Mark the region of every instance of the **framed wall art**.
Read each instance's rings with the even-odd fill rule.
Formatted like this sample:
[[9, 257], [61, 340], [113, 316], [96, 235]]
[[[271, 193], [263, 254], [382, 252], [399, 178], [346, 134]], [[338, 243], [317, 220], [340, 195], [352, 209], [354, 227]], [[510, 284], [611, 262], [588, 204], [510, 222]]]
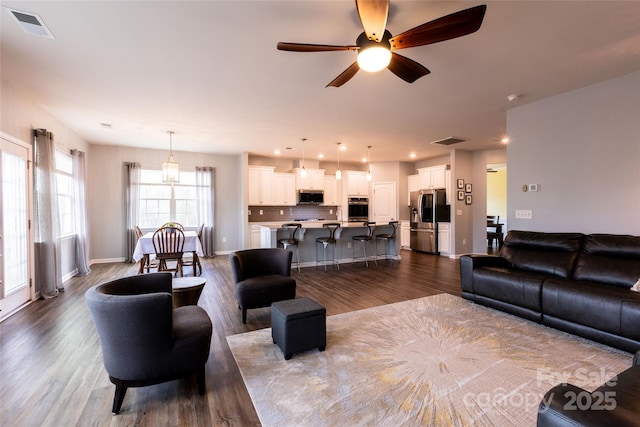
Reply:
[[464, 189], [464, 179], [457, 179], [457, 189], [461, 189], [460, 190]]
[[465, 200], [465, 195], [464, 191], [460, 190], [457, 193], [457, 199], [458, 201], [462, 201]]
[[472, 195], [468, 194], [467, 193], [465, 200], [465, 204], [467, 205], [471, 205], [472, 203]]
[[465, 193], [472, 193], [472, 185], [471, 183], [467, 183], [466, 185], [465, 183]]

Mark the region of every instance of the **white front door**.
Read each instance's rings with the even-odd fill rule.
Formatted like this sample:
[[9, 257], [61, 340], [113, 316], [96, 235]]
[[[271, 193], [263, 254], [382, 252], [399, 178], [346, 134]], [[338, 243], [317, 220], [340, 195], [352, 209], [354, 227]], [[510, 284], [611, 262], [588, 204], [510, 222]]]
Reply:
[[396, 194], [396, 183], [394, 182], [373, 183], [373, 211], [372, 220], [378, 223], [383, 223], [395, 220], [397, 220], [397, 212], [398, 206]]
[[32, 300], [32, 285], [33, 270], [32, 261], [33, 247], [32, 234], [30, 229], [31, 209], [31, 182], [29, 170], [30, 146], [4, 135], [0, 135], [0, 198], [2, 202], [0, 212], [0, 320], [5, 318], [23, 305]]

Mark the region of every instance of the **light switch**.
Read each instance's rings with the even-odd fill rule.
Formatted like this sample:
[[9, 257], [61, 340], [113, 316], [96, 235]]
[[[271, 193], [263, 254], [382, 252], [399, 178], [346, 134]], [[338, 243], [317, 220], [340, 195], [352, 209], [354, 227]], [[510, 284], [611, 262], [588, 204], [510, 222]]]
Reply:
[[518, 219], [532, 219], [532, 210], [516, 210], [515, 213], [515, 218]]

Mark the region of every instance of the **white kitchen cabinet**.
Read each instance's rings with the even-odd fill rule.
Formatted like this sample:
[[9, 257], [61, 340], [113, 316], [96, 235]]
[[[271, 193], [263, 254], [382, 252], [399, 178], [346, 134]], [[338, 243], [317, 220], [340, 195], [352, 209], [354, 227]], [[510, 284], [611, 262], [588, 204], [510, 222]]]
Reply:
[[250, 244], [250, 248], [253, 249], [260, 248], [261, 246], [261, 227], [256, 225], [252, 225], [250, 235], [251, 235]]
[[446, 196], [446, 205], [450, 205], [452, 200], [451, 185], [451, 170], [447, 169], [445, 173], [445, 186], [446, 192], [445, 190]]
[[274, 167], [258, 166], [248, 166], [249, 176], [249, 205], [268, 205], [272, 204], [272, 189], [273, 183]]
[[346, 190], [348, 196], [352, 196], [369, 197], [369, 182], [366, 178], [367, 173], [363, 171], [346, 171], [343, 175], [346, 182]]
[[450, 241], [451, 237], [450, 227], [450, 223], [438, 223], [438, 250], [441, 255], [449, 255], [451, 251], [451, 245]]
[[410, 221], [406, 220], [404, 220], [400, 222], [400, 229], [401, 247], [405, 249], [410, 249]]
[[334, 176], [326, 175], [328, 176], [324, 176], [324, 205], [339, 206], [339, 198], [337, 189], [338, 189], [337, 181]]
[[272, 204], [280, 206], [295, 206], [297, 202], [296, 198], [295, 181], [295, 174], [291, 173], [273, 173], [273, 183]]
[[410, 193], [416, 191], [418, 191], [420, 188], [418, 184], [418, 174], [408, 175], [408, 196], [407, 194], [408, 199], [407, 206], [411, 205]]
[[436, 166], [428, 167], [418, 169], [418, 183], [419, 189], [445, 188], [446, 178], [445, 178], [447, 167], [446, 165], [440, 165]]
[[305, 168], [306, 172], [306, 176], [304, 177], [301, 176], [301, 168], [295, 168], [296, 184], [296, 190], [323, 190], [324, 186], [324, 169], [315, 169]]

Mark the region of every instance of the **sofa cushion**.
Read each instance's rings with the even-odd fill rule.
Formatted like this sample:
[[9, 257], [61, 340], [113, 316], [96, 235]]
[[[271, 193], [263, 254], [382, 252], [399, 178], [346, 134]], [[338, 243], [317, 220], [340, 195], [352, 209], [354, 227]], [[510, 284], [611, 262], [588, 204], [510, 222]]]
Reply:
[[507, 260], [515, 268], [566, 278], [570, 278], [573, 272], [584, 235], [579, 233], [548, 233], [512, 230], [507, 234], [500, 256]]
[[627, 338], [638, 340], [640, 336], [640, 295], [631, 291], [611, 286], [603, 286], [599, 283], [560, 279], [549, 279], [544, 282], [542, 293], [542, 307], [544, 316], [550, 316]]
[[577, 280], [593, 281], [626, 288], [630, 288], [640, 277], [640, 237], [625, 235], [594, 234], [585, 236], [583, 247], [579, 255], [573, 278]]
[[530, 309], [539, 313], [542, 312], [541, 299], [541, 290], [543, 281], [550, 276], [543, 274], [534, 273], [527, 271], [495, 267], [484, 267], [473, 271], [474, 292], [479, 295]]

